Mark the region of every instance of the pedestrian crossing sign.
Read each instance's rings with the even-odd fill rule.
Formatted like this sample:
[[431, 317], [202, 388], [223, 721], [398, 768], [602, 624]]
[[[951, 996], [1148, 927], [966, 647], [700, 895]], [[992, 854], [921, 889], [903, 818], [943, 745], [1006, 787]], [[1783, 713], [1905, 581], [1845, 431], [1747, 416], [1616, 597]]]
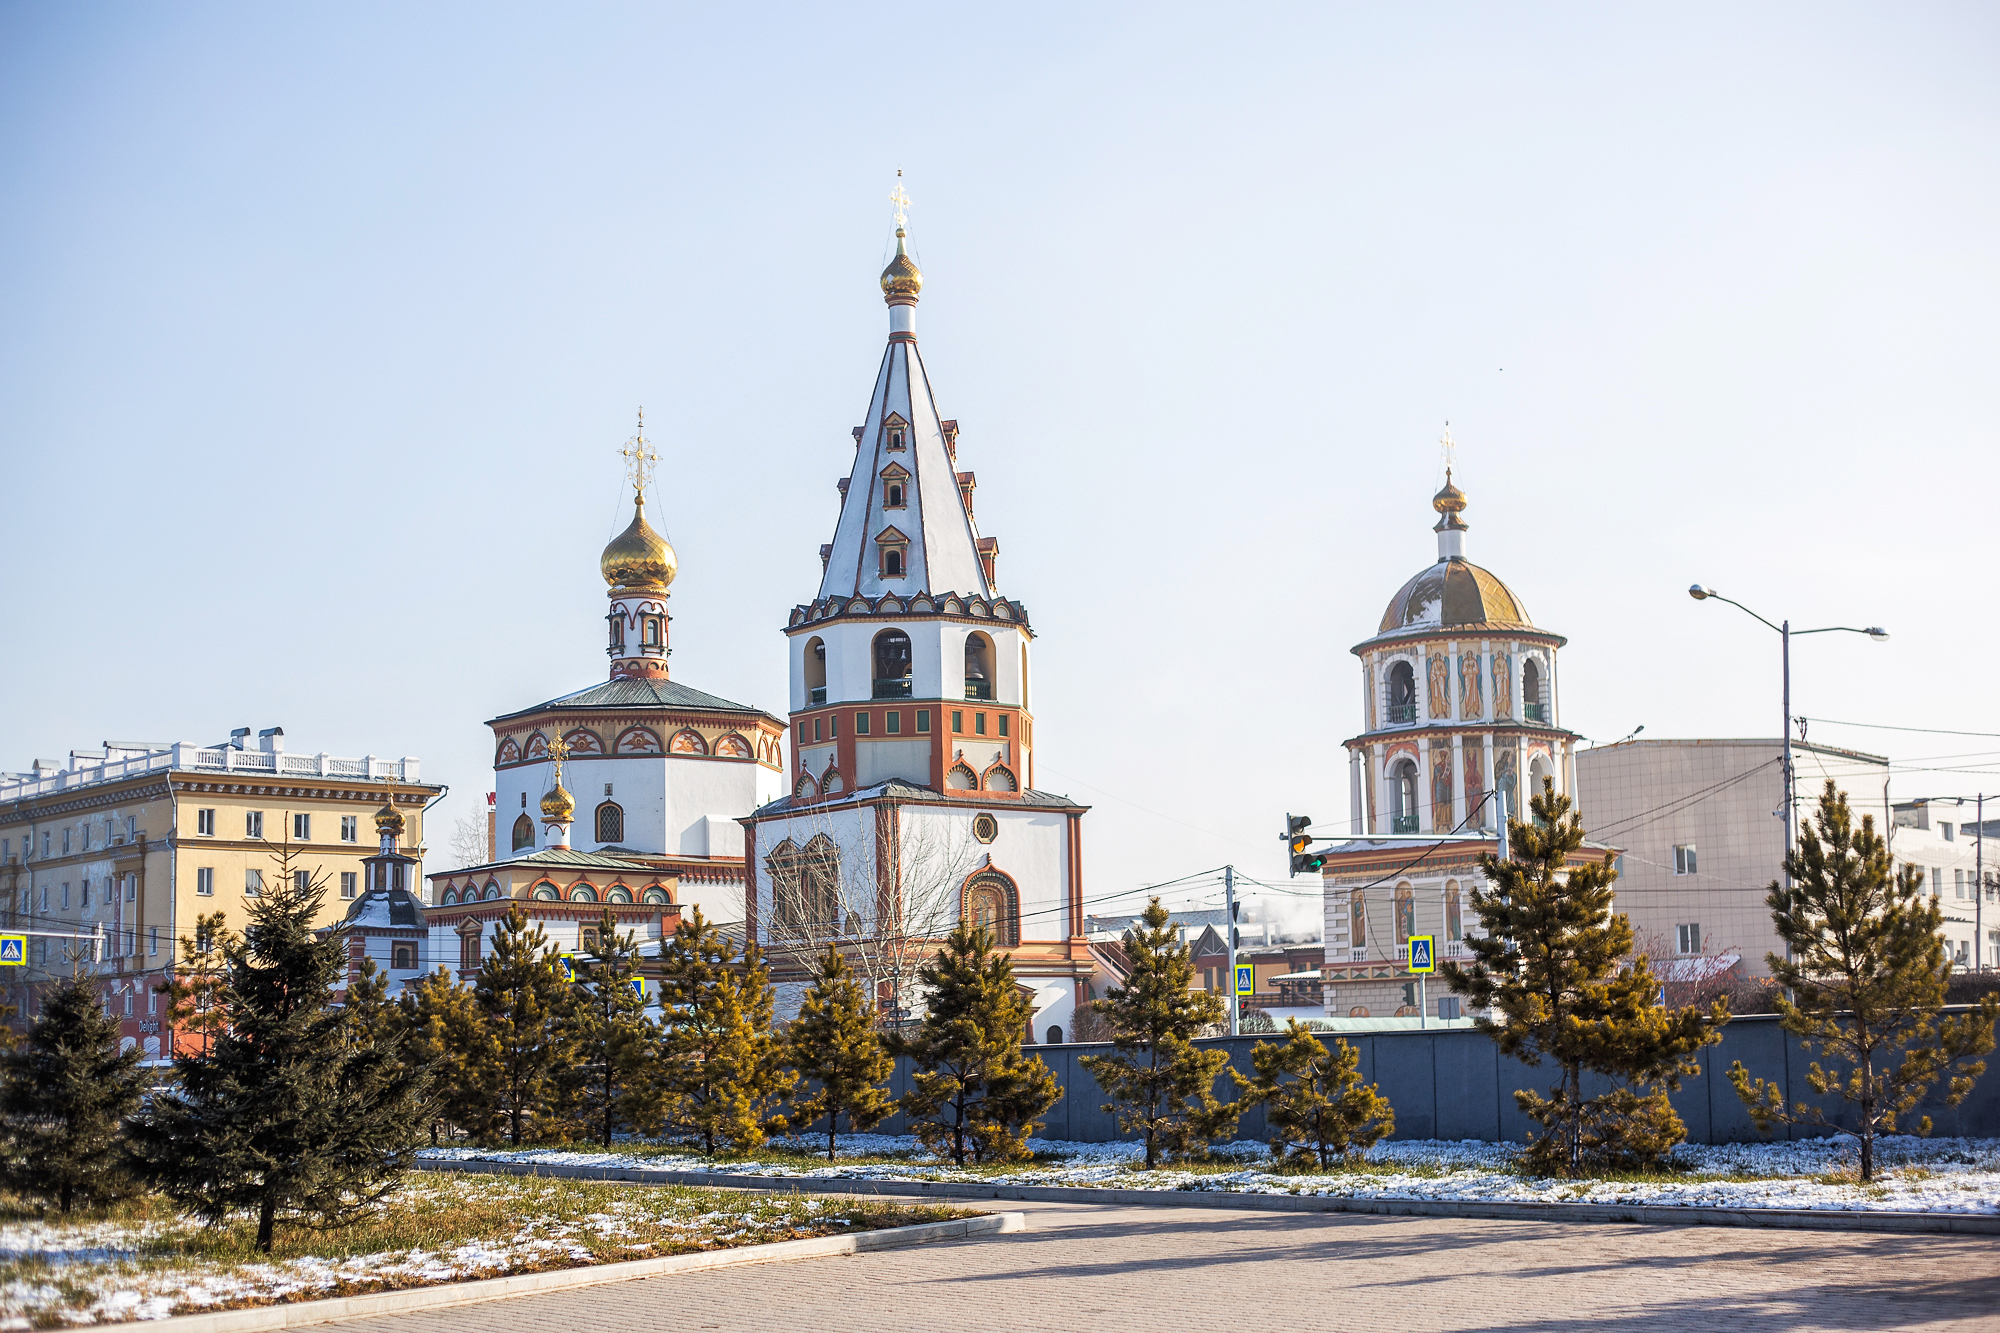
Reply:
[[558, 974], [566, 982], [574, 982], [576, 978], [576, 973], [573, 954], [560, 954], [556, 960]]
[[1255, 995], [1254, 964], [1237, 964], [1235, 968], [1235, 993], [1239, 996]]
[[0, 934], [0, 966], [25, 966], [27, 936], [20, 934]]
[[1408, 970], [1414, 974], [1429, 974], [1435, 972], [1435, 937], [1427, 935], [1409, 937]]
[[629, 984], [637, 998], [643, 1002], [646, 997], [646, 984], [643, 978], [634, 977], [629, 980]]

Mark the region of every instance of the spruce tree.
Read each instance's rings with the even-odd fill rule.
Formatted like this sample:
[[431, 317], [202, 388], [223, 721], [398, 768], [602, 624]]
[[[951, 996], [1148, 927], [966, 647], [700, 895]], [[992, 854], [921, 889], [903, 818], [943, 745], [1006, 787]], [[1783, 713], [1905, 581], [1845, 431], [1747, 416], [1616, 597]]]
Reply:
[[1374, 1084], [1361, 1085], [1358, 1050], [1340, 1038], [1329, 1048], [1316, 1034], [1295, 1019], [1289, 1019], [1284, 1043], [1258, 1042], [1250, 1052], [1255, 1076], [1246, 1080], [1232, 1068], [1231, 1077], [1243, 1091], [1242, 1107], [1264, 1105], [1273, 1155], [1300, 1163], [1327, 1169], [1345, 1157], [1365, 1158], [1366, 1150], [1395, 1129], [1393, 1109]]
[[78, 972], [44, 992], [41, 1009], [22, 1042], [1, 1056], [0, 1114], [9, 1138], [3, 1176], [12, 1191], [52, 1201], [66, 1217], [78, 1200], [100, 1205], [129, 1195], [136, 1190], [125, 1138], [126, 1120], [140, 1107], [145, 1081], [137, 1048], [120, 1051], [119, 1025], [100, 1000], [94, 980]]
[[227, 925], [226, 913], [197, 914], [194, 932], [179, 939], [179, 959], [167, 979], [156, 990], [166, 996], [170, 1054], [205, 1052], [226, 1020], [218, 999], [227, 984], [227, 959], [240, 942]]
[[659, 1047], [660, 1115], [668, 1132], [697, 1139], [711, 1155], [724, 1143], [737, 1153], [752, 1150], [788, 1126], [778, 1107], [796, 1084], [796, 1075], [785, 1067], [785, 1045], [772, 1030], [775, 1002], [768, 972], [754, 943], [748, 945], [739, 964], [734, 944], [703, 916], [697, 906], [662, 949], [661, 1012]]
[[263, 894], [249, 900], [247, 935], [223, 944], [226, 979], [212, 999], [219, 1018], [203, 1050], [176, 1057], [177, 1086], [159, 1094], [138, 1126], [134, 1141], [148, 1172], [172, 1200], [213, 1224], [246, 1209], [257, 1218], [257, 1247], [269, 1253], [278, 1220], [332, 1226], [370, 1209], [396, 1185], [414, 1157], [415, 1134], [428, 1110], [422, 1075], [400, 1056], [395, 1040], [357, 1040], [350, 1017], [331, 1001], [348, 965], [346, 930], [315, 931], [312, 922], [325, 897], [324, 875], [296, 881], [289, 844], [278, 853], [279, 873]]
[[[1543, 1131], [1526, 1156], [1533, 1169], [1574, 1176], [1590, 1165], [1642, 1166], [1657, 1161], [1685, 1136], [1685, 1130], [1666, 1093], [1700, 1070], [1694, 1053], [1719, 1040], [1728, 1005], [1670, 1010], [1658, 1003], [1659, 983], [1643, 955], [1630, 959], [1633, 937], [1627, 917], [1612, 912], [1615, 871], [1610, 854], [1579, 856], [1587, 835], [1570, 802], [1547, 779], [1532, 801], [1533, 822], [1509, 820], [1509, 860], [1482, 854], [1485, 883], [1474, 887], [1469, 899], [1486, 932], [1464, 940], [1475, 961], [1468, 968], [1447, 960], [1441, 970], [1450, 986], [1482, 1011], [1474, 1025], [1495, 1039], [1500, 1051], [1533, 1068], [1548, 1060], [1560, 1075], [1548, 1092], [1516, 1091], [1516, 1103]], [[1583, 1095], [1585, 1073], [1598, 1073], [1617, 1085], [1593, 1098]]]
[[835, 1160], [839, 1120], [845, 1115], [850, 1133], [866, 1133], [894, 1110], [894, 1101], [884, 1087], [895, 1065], [874, 1029], [872, 1012], [854, 975], [835, 945], [829, 942], [814, 981], [805, 994], [800, 1014], [787, 1032], [791, 1062], [800, 1077], [817, 1085], [811, 1095], [795, 1102], [789, 1118], [795, 1130], [803, 1130], [825, 1117], [828, 1161]]
[[583, 1081], [580, 1114], [584, 1128], [608, 1148], [615, 1132], [657, 1119], [651, 1107], [657, 1090], [653, 1067], [657, 1051], [654, 1026], [645, 1014], [646, 1002], [638, 966], [638, 944], [633, 933], [618, 934], [612, 914], [606, 910], [579, 966], [572, 1007], [574, 1039]]
[[499, 1049], [481, 1011], [474, 990], [441, 966], [406, 991], [397, 1002], [407, 1058], [424, 1071], [431, 1082], [434, 1112], [429, 1130], [433, 1147], [438, 1143], [440, 1122], [486, 1142], [498, 1137], [507, 1125], [482, 1075], [499, 1064]]
[[472, 990], [485, 1032], [468, 1072], [490, 1104], [499, 1128], [511, 1145], [566, 1140], [573, 1126], [578, 1089], [573, 1074], [576, 1060], [571, 1019], [572, 987], [561, 971], [557, 950], [549, 943], [543, 930], [516, 905], [499, 924]]
[[995, 952], [993, 936], [983, 928], [963, 921], [949, 935], [942, 950], [918, 969], [918, 979], [926, 994], [927, 1010], [911, 1035], [891, 1034], [886, 1041], [892, 1055], [910, 1055], [916, 1067], [911, 1088], [900, 1103], [920, 1141], [933, 1153], [950, 1156], [953, 1162], [1017, 1160], [1027, 1155], [1026, 1141], [1039, 1126], [1036, 1119], [1062, 1095], [1052, 1071], [1020, 1049], [1031, 1013], [1027, 999], [1018, 993], [1008, 956]]
[[[1866, 814], [1857, 829], [1845, 796], [1828, 780], [1814, 821], [1802, 829], [1796, 850], [1784, 862], [1792, 886], [1773, 881], [1765, 897], [1789, 953], [1766, 955], [1773, 976], [1792, 996], [1776, 1000], [1782, 1024], [1835, 1067], [1812, 1063], [1806, 1081], [1817, 1095], [1837, 1098], [1853, 1109], [1860, 1146], [1860, 1180], [1874, 1179], [1876, 1137], [1908, 1127], [1921, 1135], [1931, 1132], [1928, 1116], [1909, 1126], [1904, 1121], [1934, 1085], [1945, 1079], [1942, 1102], [1955, 1106], [1969, 1093], [1995, 1043], [2000, 998], [1988, 993], [1974, 1012], [1942, 1017], [1951, 965], [1943, 949], [1941, 906], [1925, 893], [1921, 867], [1894, 867], [1888, 846]], [[1779, 1122], [1849, 1128], [1846, 1122], [1802, 1101], [1786, 1107], [1781, 1084], [1752, 1079], [1739, 1060], [1728, 1071], [1733, 1085], [1760, 1129]]]
[[1120, 1130], [1140, 1135], [1149, 1169], [1157, 1166], [1163, 1154], [1183, 1158], [1205, 1154], [1208, 1143], [1231, 1132], [1240, 1113], [1234, 1104], [1218, 1102], [1212, 1087], [1230, 1059], [1225, 1048], [1202, 1049], [1192, 1044], [1204, 1029], [1227, 1017], [1222, 1002], [1209, 992], [1192, 989], [1192, 953], [1156, 896], [1123, 941], [1132, 966], [1126, 985], [1110, 988], [1092, 1007], [1109, 1021], [1116, 1054], [1079, 1057], [1110, 1101], [1102, 1108], [1115, 1113]]

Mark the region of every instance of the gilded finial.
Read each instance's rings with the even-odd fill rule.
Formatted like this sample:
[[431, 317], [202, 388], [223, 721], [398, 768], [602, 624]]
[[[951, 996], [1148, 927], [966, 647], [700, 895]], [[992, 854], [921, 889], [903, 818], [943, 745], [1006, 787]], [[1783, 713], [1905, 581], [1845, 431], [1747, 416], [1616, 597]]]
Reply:
[[904, 235], [907, 219], [907, 210], [910, 202], [902, 183], [902, 168], [898, 168], [896, 186], [889, 199], [895, 206], [895, 220], [898, 236]]
[[1437, 531], [1464, 529], [1465, 525], [1459, 517], [1466, 507], [1466, 496], [1452, 481], [1455, 462], [1455, 442], [1451, 436], [1448, 420], [1440, 444], [1445, 459], [1446, 473], [1445, 485], [1433, 496], [1433, 507], [1441, 516]]
[[895, 207], [896, 236], [895, 254], [881, 275], [880, 286], [889, 305], [914, 305], [922, 288], [922, 274], [907, 252], [906, 239], [907, 210], [910, 201], [901, 183], [901, 171], [899, 167], [897, 185], [890, 198]]
[[540, 804], [545, 819], [567, 824], [573, 818], [575, 807], [574, 799], [562, 785], [562, 763], [568, 752], [568, 746], [558, 733], [548, 744], [548, 753], [554, 764], [554, 770], [551, 788], [543, 797]]
[[627, 461], [627, 475], [634, 488], [636, 501], [642, 503], [654, 469], [659, 457], [651, 448], [643, 433], [643, 407], [639, 408], [637, 433], [629, 439], [619, 452]]

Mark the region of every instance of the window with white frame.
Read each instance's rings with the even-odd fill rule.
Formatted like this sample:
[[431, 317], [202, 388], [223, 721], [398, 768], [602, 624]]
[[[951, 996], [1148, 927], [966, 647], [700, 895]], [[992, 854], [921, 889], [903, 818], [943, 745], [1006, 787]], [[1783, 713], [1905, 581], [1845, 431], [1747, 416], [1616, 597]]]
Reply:
[[196, 831], [198, 835], [209, 836], [214, 836], [216, 831], [216, 811], [212, 808], [204, 808], [196, 810]]
[[1699, 955], [1702, 951], [1702, 933], [1699, 923], [1685, 923], [1676, 925], [1677, 952], [1683, 955]]
[[1942, 895], [1943, 871], [1942, 867], [1930, 867], [1932, 897], [1939, 899]]
[[1965, 871], [1961, 868], [1954, 868], [1953, 875], [1954, 896], [1958, 899], [1963, 899], [1967, 896], [1966, 887]]
[[196, 870], [196, 893], [200, 896], [210, 896], [214, 895], [215, 872], [213, 868], [203, 867]]
[[245, 895], [256, 896], [261, 894], [263, 886], [263, 872], [259, 869], [246, 869], [245, 876]]
[[301, 894], [311, 891], [311, 872], [304, 870], [295, 870], [292, 875], [295, 891]]
[[340, 894], [342, 898], [351, 899], [357, 896], [357, 872], [343, 871], [340, 875]]
[[343, 816], [341, 820], [340, 835], [341, 840], [347, 842], [358, 842], [358, 816]]
[[263, 811], [247, 811], [245, 815], [246, 827], [246, 837], [260, 840], [263, 836]]
[[292, 836], [294, 840], [303, 841], [309, 841], [311, 836], [311, 814], [293, 814], [292, 819]]
[[1674, 846], [1674, 875], [1692, 875], [1697, 873], [1697, 848], [1693, 843]]

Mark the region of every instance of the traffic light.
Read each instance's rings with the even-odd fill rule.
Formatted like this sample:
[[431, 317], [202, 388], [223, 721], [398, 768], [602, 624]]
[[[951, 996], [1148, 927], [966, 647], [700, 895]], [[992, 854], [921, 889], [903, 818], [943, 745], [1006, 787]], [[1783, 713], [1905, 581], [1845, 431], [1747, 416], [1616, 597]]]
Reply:
[[1419, 1002], [1419, 982], [1411, 981], [1403, 984], [1402, 989], [1404, 1006], [1409, 1007], [1416, 1007]]
[[1306, 831], [1312, 822], [1310, 816], [1294, 816], [1287, 813], [1284, 839], [1288, 844], [1290, 875], [1295, 876], [1302, 871], [1316, 871], [1324, 865], [1324, 857], [1309, 853], [1307, 849], [1314, 838]]

